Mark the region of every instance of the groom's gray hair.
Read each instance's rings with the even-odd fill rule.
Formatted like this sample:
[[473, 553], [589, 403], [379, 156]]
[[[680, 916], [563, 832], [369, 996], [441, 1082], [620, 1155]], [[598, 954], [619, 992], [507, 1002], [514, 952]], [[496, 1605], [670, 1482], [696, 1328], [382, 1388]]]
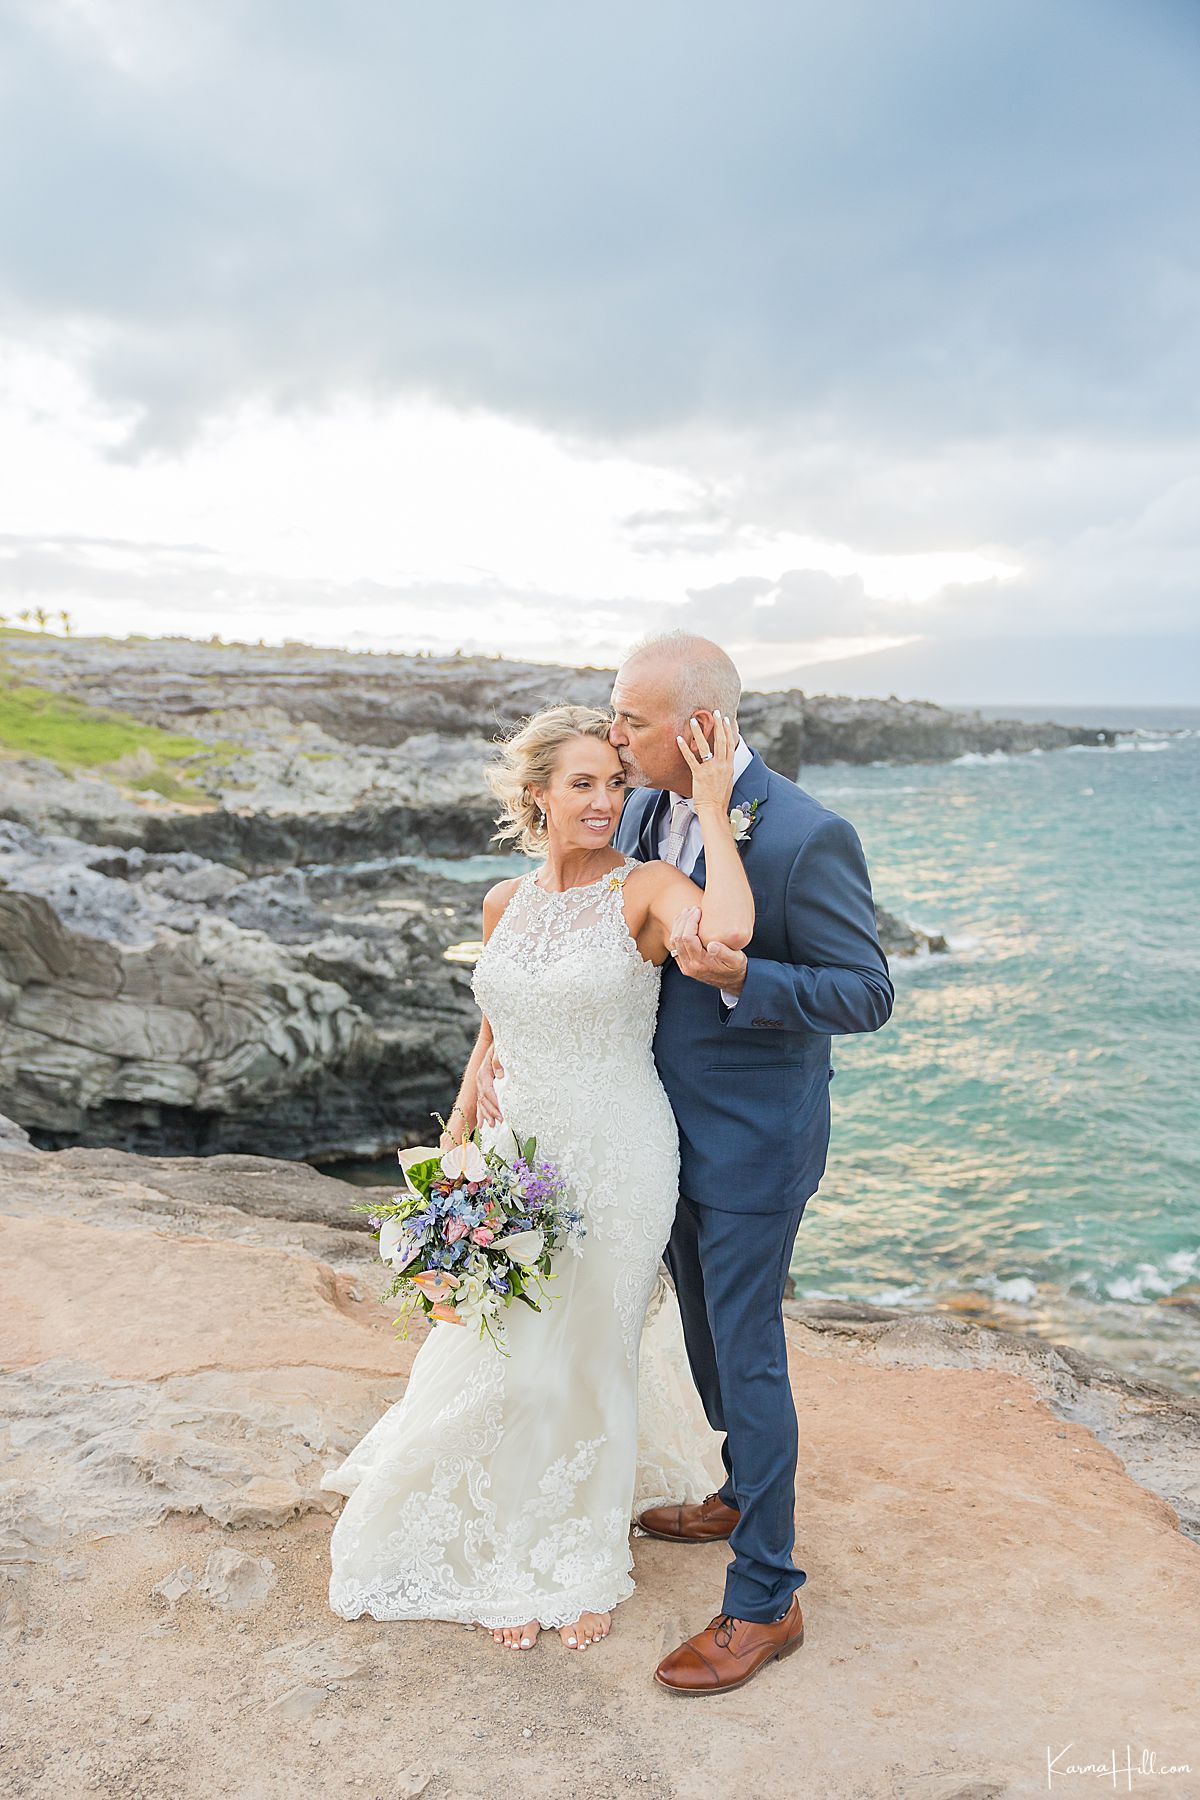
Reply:
[[645, 636], [633, 645], [622, 662], [622, 669], [629, 670], [633, 665], [651, 663], [662, 667], [675, 701], [681, 721], [698, 710], [718, 711], [735, 720], [742, 689], [738, 670], [729, 655], [712, 640], [681, 630]]

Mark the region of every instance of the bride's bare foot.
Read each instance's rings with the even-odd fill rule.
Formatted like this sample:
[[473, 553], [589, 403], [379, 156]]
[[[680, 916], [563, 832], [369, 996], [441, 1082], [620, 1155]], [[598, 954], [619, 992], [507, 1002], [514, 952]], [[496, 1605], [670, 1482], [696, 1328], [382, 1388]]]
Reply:
[[599, 1641], [608, 1635], [611, 1628], [611, 1615], [607, 1613], [583, 1612], [575, 1623], [561, 1628], [559, 1633], [564, 1644], [571, 1649], [586, 1649], [591, 1643]]
[[489, 1628], [496, 1644], [519, 1650], [529, 1650], [535, 1645], [541, 1628], [537, 1620], [533, 1620], [523, 1626], [515, 1627]]

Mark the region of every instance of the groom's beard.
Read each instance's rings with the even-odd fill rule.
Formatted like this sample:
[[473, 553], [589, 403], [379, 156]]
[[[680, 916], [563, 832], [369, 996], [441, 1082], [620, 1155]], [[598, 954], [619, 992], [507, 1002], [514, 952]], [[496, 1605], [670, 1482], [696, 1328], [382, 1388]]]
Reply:
[[630, 788], [638, 788], [651, 785], [639, 764], [625, 752], [619, 752], [627, 783]]

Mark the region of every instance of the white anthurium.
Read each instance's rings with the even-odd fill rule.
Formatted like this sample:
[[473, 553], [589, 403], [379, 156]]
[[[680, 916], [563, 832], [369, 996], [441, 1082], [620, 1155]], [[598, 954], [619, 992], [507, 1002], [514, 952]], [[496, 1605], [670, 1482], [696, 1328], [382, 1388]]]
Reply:
[[481, 1182], [487, 1177], [487, 1165], [482, 1151], [471, 1140], [467, 1140], [442, 1154], [440, 1166], [444, 1174], [452, 1181], [461, 1177], [470, 1182]]
[[496, 1248], [502, 1249], [509, 1259], [522, 1266], [529, 1267], [536, 1263], [544, 1248], [544, 1232], [538, 1228], [524, 1231], [498, 1241]]
[[482, 1132], [484, 1147], [493, 1150], [506, 1163], [510, 1165], [520, 1156], [520, 1147], [510, 1125], [502, 1120], [497, 1126], [485, 1125]]
[[417, 1255], [420, 1245], [415, 1236], [399, 1221], [388, 1219], [383, 1222], [379, 1235], [379, 1253], [381, 1258], [398, 1272], [402, 1271]]
[[429, 1146], [415, 1146], [398, 1152], [398, 1158], [406, 1189], [410, 1192], [418, 1192], [408, 1178], [408, 1169], [416, 1164], [438, 1157], [440, 1153], [437, 1147]]

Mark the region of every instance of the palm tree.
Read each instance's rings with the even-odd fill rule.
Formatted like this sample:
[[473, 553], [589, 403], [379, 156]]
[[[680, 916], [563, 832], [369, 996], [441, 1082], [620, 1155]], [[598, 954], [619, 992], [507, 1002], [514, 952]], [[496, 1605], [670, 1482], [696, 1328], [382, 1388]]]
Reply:
[[61, 609], [58, 615], [62, 623], [63, 631], [64, 635], [69, 636], [73, 628], [69, 612]]
[[18, 612], [17, 616], [19, 620], [28, 625], [32, 617], [30, 610], [26, 608]]
[[44, 608], [39, 606], [33, 609], [33, 616], [37, 623], [40, 630], [44, 632], [50, 616]]

